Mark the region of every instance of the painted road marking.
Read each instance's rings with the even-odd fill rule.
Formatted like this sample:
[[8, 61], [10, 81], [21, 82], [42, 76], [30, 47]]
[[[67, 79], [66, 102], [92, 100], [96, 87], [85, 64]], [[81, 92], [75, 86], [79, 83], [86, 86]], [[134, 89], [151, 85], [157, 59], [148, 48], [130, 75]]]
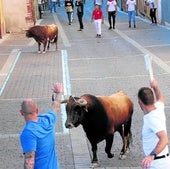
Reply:
[[146, 49], [141, 45], [127, 36], [127, 35], [120, 31], [116, 29], [115, 32], [118, 34], [128, 42], [138, 49], [139, 50], [145, 55], [147, 54], [152, 57], [152, 60], [160, 67], [165, 71], [168, 73], [170, 73], [170, 67], [168, 65], [155, 55], [153, 53]]
[[[61, 50], [62, 64], [63, 79], [64, 95], [64, 96], [68, 96], [71, 95], [71, 91], [70, 78], [68, 64], [68, 57], [67, 50]], [[65, 125], [66, 117], [65, 104], [62, 104], [61, 107], [61, 113], [62, 121], [63, 131], [64, 133], [68, 133], [69, 131], [70, 130], [66, 129]], [[66, 99], [63, 96], [62, 100]]]
[[13, 49], [6, 62], [0, 71], [0, 96], [1, 96], [3, 92], [10, 77], [11, 73], [12, 73], [17, 62], [20, 56], [21, 52], [19, 49]]
[[54, 20], [57, 25], [59, 30], [59, 34], [61, 34], [61, 37], [63, 42], [66, 47], [71, 47], [71, 45], [62, 27], [60, 23], [56, 14], [53, 14], [53, 16]]
[[[145, 55], [147, 54], [152, 57], [152, 59], [158, 66], [162, 68], [165, 72], [170, 73], [170, 67], [164, 62], [159, 58], [151, 52], [138, 43], [134, 40], [130, 38], [124, 33], [121, 31], [117, 29], [113, 30], [118, 34], [124, 39], [135, 47], [139, 50]], [[107, 26], [109, 26], [108, 21], [106, 21], [105, 24]]]
[[[0, 139], [4, 139], [13, 138], [19, 138], [20, 134], [0, 134]], [[63, 135], [63, 132], [56, 132], [55, 135]], [[67, 135], [69, 133], [64, 133]]]

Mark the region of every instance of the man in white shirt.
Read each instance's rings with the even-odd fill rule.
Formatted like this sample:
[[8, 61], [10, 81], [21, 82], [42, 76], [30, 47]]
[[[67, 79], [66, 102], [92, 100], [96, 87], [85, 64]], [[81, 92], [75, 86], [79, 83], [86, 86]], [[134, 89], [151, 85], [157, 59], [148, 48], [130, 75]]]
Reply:
[[135, 17], [136, 13], [135, 10], [136, 4], [136, 0], [127, 0], [126, 3], [126, 7], [128, 12], [129, 20], [129, 29], [131, 26], [131, 20], [133, 20], [134, 28], [136, 28], [136, 21]]
[[[166, 119], [164, 111], [164, 97], [158, 86], [158, 82], [154, 79], [150, 84], [152, 89], [148, 87], [142, 87], [138, 92], [138, 102], [144, 114], [143, 121], [142, 137], [143, 143], [143, 148], [145, 155], [144, 159], [142, 160], [141, 165], [144, 169], [169, 169], [170, 167], [170, 159], [168, 147], [168, 139], [166, 125]], [[155, 102], [155, 98], [156, 96], [156, 100]]]

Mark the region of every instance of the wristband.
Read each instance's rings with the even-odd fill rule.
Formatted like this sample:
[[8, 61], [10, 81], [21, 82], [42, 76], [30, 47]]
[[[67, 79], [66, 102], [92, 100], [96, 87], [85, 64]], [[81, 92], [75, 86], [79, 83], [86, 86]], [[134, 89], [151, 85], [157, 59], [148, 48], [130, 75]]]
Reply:
[[152, 156], [154, 156], [154, 160], [156, 158], [156, 154], [154, 150], [149, 154]]

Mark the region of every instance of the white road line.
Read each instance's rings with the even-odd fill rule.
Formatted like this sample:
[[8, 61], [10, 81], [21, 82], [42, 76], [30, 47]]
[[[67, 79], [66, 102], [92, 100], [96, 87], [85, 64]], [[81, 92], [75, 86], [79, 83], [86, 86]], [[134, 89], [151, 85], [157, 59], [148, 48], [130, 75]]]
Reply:
[[53, 16], [54, 20], [57, 25], [59, 30], [59, 34], [61, 34], [61, 37], [63, 42], [66, 47], [71, 47], [71, 45], [62, 27], [58, 19], [56, 14], [53, 14]]
[[19, 136], [19, 134], [0, 134], [0, 139], [4, 139], [13, 138], [18, 138]]
[[63, 76], [64, 90], [64, 95], [71, 95], [71, 91], [70, 78], [68, 64], [68, 59], [67, 50], [63, 50], [61, 51], [62, 55], [62, 62]]
[[[70, 78], [68, 66], [68, 57], [67, 52], [66, 50], [62, 50], [61, 53], [62, 61], [62, 65], [63, 79], [64, 95], [69, 96], [67, 95], [71, 95], [71, 91]], [[65, 106], [66, 105], [62, 104], [61, 107], [62, 120], [63, 130], [64, 133], [68, 133], [69, 131], [69, 130], [65, 128], [66, 115]], [[62, 99], [64, 99], [63, 97]]]
[[[0, 96], [1, 96], [5, 88], [7, 83], [14, 68], [20, 56], [21, 52], [19, 49], [13, 49], [6, 62], [0, 71], [0, 75], [1, 75], [3, 76], [0, 76]], [[3, 75], [5, 75], [6, 73], [6, 76]]]
[[[19, 138], [19, 135], [21, 134], [0, 134], [0, 139], [4, 139], [13, 138]], [[54, 134], [59, 135], [63, 135], [63, 134], [63, 132], [57, 132]], [[64, 133], [65, 134], [67, 135], [69, 133]]]

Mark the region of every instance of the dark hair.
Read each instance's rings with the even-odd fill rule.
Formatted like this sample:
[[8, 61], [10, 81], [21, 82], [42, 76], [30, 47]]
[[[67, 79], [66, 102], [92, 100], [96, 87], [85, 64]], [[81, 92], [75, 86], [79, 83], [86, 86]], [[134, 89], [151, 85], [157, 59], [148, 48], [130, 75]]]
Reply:
[[153, 89], [151, 89], [147, 87], [141, 87], [143, 88], [139, 89], [138, 93], [138, 97], [145, 105], [149, 105], [154, 104], [154, 94], [152, 90]]

